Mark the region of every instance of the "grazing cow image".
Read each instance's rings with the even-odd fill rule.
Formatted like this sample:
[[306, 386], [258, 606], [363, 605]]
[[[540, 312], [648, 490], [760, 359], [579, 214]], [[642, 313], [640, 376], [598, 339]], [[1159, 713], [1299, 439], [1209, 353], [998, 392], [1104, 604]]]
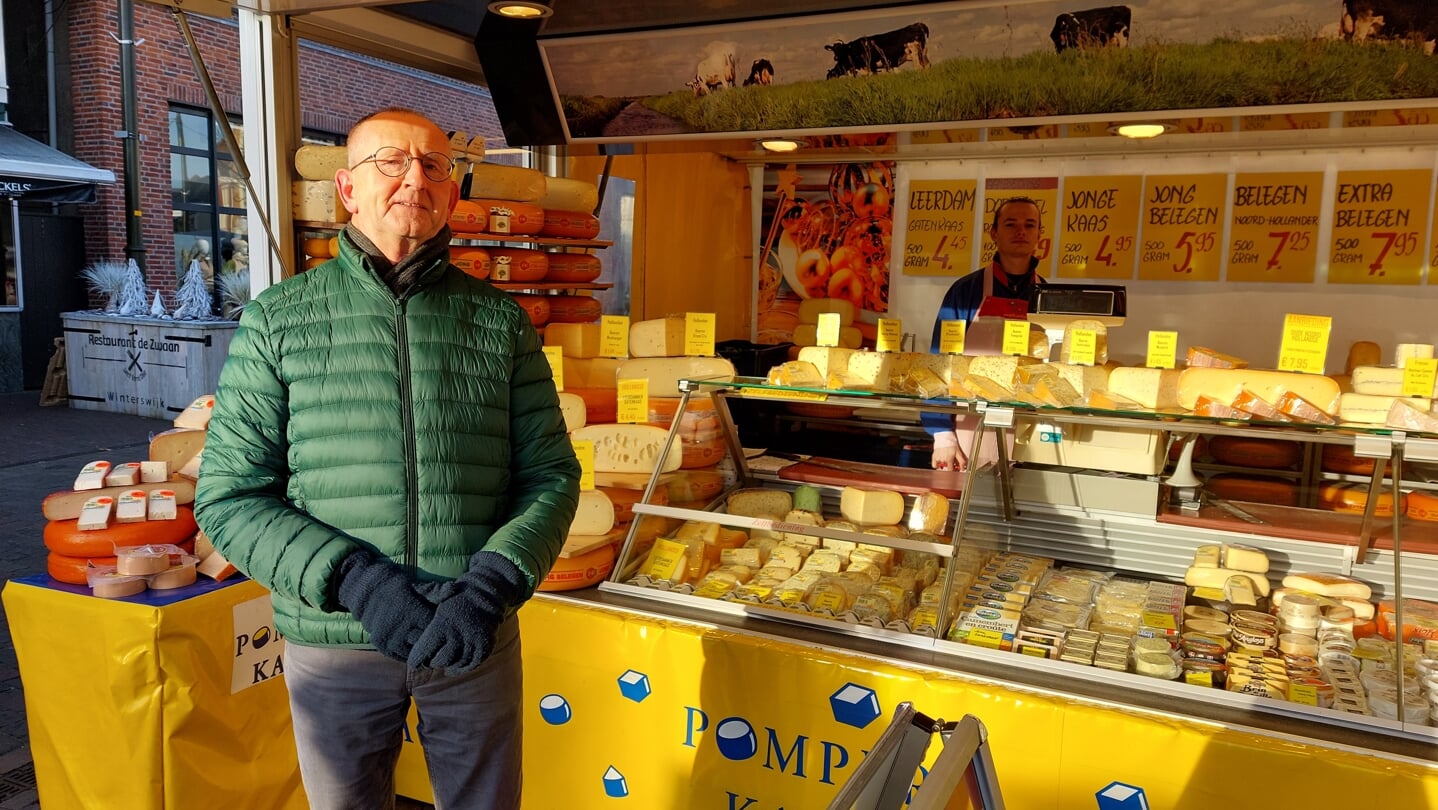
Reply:
[[826, 74], [826, 78], [866, 75], [895, 69], [905, 62], [913, 62], [926, 69], [931, 65], [927, 52], [928, 26], [923, 23], [914, 23], [899, 29], [871, 36], [864, 36], [849, 42], [839, 41], [823, 46], [834, 55], [835, 63]]
[[1058, 54], [1072, 48], [1107, 47], [1125, 47], [1130, 39], [1131, 9], [1127, 6], [1119, 5], [1062, 13], [1056, 16], [1050, 35]]
[[714, 91], [735, 86], [735, 58], [732, 50], [724, 52], [712, 52], [698, 63], [694, 77], [685, 82], [685, 86], [690, 88], [695, 96], [702, 96]]
[[1433, 54], [1438, 40], [1438, 5], [1431, 0], [1344, 0], [1340, 28], [1343, 38], [1352, 41], [1375, 39], [1409, 41], [1422, 45], [1426, 53]]
[[772, 84], [774, 72], [773, 64], [767, 59], [761, 58], [752, 62], [750, 74], [743, 82], [743, 86], [750, 86], [754, 85], [767, 86]]

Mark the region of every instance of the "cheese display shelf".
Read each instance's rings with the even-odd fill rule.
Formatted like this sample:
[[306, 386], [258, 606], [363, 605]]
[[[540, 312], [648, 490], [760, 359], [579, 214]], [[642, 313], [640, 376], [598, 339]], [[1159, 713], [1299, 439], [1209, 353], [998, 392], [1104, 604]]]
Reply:
[[[1424, 600], [1438, 600], [1438, 556], [1404, 547], [1405, 534], [1426, 536], [1401, 514], [1379, 517], [1373, 508], [1342, 516], [1337, 538], [1310, 538], [1299, 532], [1249, 532], [1255, 525], [1205, 503], [1188, 523], [1163, 520], [1174, 491], [1161, 483], [1172, 437], [1241, 437], [1302, 443], [1308, 457], [1327, 445], [1391, 465], [1391, 477], [1402, 482], [1405, 459], [1438, 460], [1438, 438], [1373, 426], [1237, 422], [1185, 414], [1050, 408], [991, 401], [771, 385], [758, 377], [728, 381], [685, 380], [679, 414], [695, 393], [713, 398], [734, 466], [733, 481], [711, 500], [675, 506], [651, 497], [665, 484], [659, 470], [650, 478], [611, 575], [599, 590], [737, 621], [753, 619], [815, 629], [841, 647], [856, 643], [903, 648], [964, 671], [1000, 672], [1015, 682], [1077, 694], [1129, 695], [1134, 705], [1178, 706], [1193, 717], [1409, 754], [1438, 739], [1428, 684], [1438, 665], [1438, 643], [1422, 641], [1438, 623]], [[995, 438], [1000, 463], [960, 474], [821, 458], [746, 454], [732, 407], [742, 403], [784, 408], [792, 404], [966, 415], [976, 427], [967, 453], [975, 458], [985, 435]], [[1151, 440], [1139, 454], [1157, 465], [1141, 474], [1098, 474], [1069, 467], [1009, 463], [1021, 433], [1037, 424], [1058, 431], [1125, 431]], [[1068, 490], [1082, 491], [1081, 475], [1120, 489], [1115, 503], [1069, 501], [1035, 492], [1025, 481], [1031, 473], [1062, 477]], [[1410, 644], [1396, 645], [1374, 634], [1375, 621], [1356, 617], [1371, 590], [1378, 620], [1400, 627]], [[1320, 609], [1324, 620], [1363, 631], [1319, 648], [1314, 629]], [[1331, 581], [1362, 589], [1364, 599], [1315, 596]], [[1252, 604], [1239, 592], [1201, 590], [1252, 582]], [[833, 479], [786, 473], [790, 466], [834, 473]], [[1365, 486], [1375, 494], [1384, 480], [1381, 462]], [[1242, 636], [1253, 622], [1268, 625], [1256, 640]], [[1223, 627], [1190, 627], [1222, 616]], [[1209, 553], [1216, 555], [1212, 573], [1201, 570]], [[901, 521], [927, 531], [894, 529]], [[1104, 614], [1103, 596], [1115, 592]]]
[[497, 289], [514, 291], [531, 290], [545, 291], [564, 290], [607, 290], [613, 287], [613, 283], [571, 283], [549, 282], [506, 282], [490, 281], [491, 285]]
[[[552, 247], [601, 248], [611, 247], [614, 242], [606, 240], [588, 240], [573, 238], [534, 236], [500, 233], [457, 233], [453, 235], [456, 241], [501, 243], [534, 244]], [[344, 229], [344, 223], [300, 220], [294, 220], [294, 227], [300, 231], [338, 231]]]

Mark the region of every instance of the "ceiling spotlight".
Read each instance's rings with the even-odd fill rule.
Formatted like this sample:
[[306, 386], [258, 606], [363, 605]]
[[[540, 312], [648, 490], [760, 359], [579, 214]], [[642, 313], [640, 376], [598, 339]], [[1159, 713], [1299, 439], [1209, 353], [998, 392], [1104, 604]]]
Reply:
[[760, 147], [767, 151], [779, 153], [784, 153], [793, 152], [807, 145], [805, 141], [799, 139], [787, 138], [775, 138], [771, 139], [762, 139], [757, 142]]
[[1118, 125], [1110, 128], [1109, 132], [1132, 139], [1143, 139], [1152, 138], [1165, 133], [1170, 129], [1170, 125], [1159, 123], [1133, 123]]
[[542, 3], [525, 0], [497, 0], [488, 4], [488, 10], [496, 14], [506, 17], [520, 19], [534, 19], [551, 16], [554, 10], [549, 6]]

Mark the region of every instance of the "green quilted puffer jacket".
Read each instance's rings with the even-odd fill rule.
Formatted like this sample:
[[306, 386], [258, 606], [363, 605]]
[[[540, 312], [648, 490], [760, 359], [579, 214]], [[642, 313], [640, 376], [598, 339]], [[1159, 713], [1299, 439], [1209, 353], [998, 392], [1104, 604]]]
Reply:
[[263, 292], [246, 307], [219, 381], [196, 494], [196, 519], [215, 545], [240, 571], [272, 590], [277, 630], [299, 644], [369, 648], [368, 633], [335, 601], [335, 569], [346, 556], [362, 546], [412, 568], [421, 579], [457, 578], [477, 550], [497, 551], [525, 573], [531, 593], [556, 560], [576, 509], [580, 469], [567, 436], [548, 362], [526, 314], [508, 295], [440, 260], [424, 269], [411, 291], [399, 299], [378, 278], [362, 251], [342, 237], [339, 257]]

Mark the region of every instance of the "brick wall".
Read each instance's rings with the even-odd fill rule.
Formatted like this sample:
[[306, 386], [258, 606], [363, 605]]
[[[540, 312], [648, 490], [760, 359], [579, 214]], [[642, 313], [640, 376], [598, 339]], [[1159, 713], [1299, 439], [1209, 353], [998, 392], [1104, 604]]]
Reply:
[[[114, 0], [71, 0], [64, 8], [69, 31], [69, 68], [74, 115], [74, 155], [84, 161], [115, 172], [117, 184], [99, 187], [97, 204], [84, 207], [88, 261], [126, 257], [124, 146], [114, 133], [122, 130], [120, 47], [111, 36], [119, 31]], [[357, 118], [374, 109], [395, 105], [412, 107], [432, 117], [441, 127], [485, 135], [490, 145], [503, 145], [503, 134], [486, 90], [328, 48], [301, 43], [300, 61], [302, 125], [308, 128], [342, 135]], [[145, 40], [136, 48], [137, 120], [140, 142], [142, 234], [149, 286], [169, 299], [177, 285], [174, 271], [170, 190], [168, 111], [172, 102], [208, 109], [208, 102], [176, 23], [168, 8], [141, 2], [134, 5], [135, 38]], [[233, 24], [192, 14], [188, 19], [225, 112], [237, 117], [241, 114], [240, 73], [237, 30]], [[259, 239], [260, 225], [252, 222], [251, 230]]]

